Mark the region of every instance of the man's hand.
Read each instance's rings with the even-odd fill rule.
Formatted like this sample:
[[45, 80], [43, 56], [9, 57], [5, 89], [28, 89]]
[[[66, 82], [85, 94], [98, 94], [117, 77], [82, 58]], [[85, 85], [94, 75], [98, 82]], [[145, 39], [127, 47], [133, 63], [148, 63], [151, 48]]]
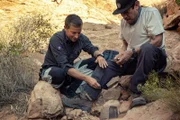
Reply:
[[89, 76], [87, 76], [85, 80], [90, 86], [96, 89], [101, 89], [101, 88], [100, 84], [96, 81], [97, 80]]
[[114, 62], [115, 60], [116, 64], [120, 64], [118, 65], [122, 66], [122, 64], [126, 63], [131, 57], [133, 53], [132, 51], [125, 51], [119, 54], [114, 57]]
[[101, 68], [106, 68], [108, 65], [105, 59], [103, 58], [105, 57], [99, 56], [97, 57], [95, 62], [98, 63]]

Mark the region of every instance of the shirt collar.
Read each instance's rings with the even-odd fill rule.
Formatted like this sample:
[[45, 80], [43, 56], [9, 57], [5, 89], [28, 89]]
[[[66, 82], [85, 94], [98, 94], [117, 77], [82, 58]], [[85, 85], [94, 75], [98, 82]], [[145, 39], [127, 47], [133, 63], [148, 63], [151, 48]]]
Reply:
[[137, 21], [141, 13], [142, 8], [140, 7], [139, 6], [138, 13], [138, 14], [136, 18], [135, 17], [135, 21], [130, 25], [134, 25]]
[[71, 41], [67, 36], [64, 29], [62, 30], [63, 32], [65, 37], [63, 38], [65, 38], [65, 42], [68, 44], [73, 44], [75, 43]]

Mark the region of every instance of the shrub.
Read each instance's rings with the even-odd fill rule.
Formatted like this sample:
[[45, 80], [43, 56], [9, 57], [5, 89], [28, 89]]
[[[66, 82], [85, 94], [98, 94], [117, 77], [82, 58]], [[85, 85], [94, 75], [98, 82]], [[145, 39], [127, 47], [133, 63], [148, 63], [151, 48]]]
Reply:
[[180, 87], [177, 87], [172, 89], [167, 93], [166, 97], [167, 95], [167, 102], [166, 100], [168, 107], [169, 108], [175, 113], [176, 113], [180, 112], [180, 90], [179, 92]]
[[138, 88], [142, 93], [143, 96], [150, 102], [150, 101], [154, 101], [158, 99], [162, 99], [162, 97], [167, 104], [168, 108], [169, 108], [174, 112], [180, 112], [180, 90], [179, 92], [180, 86], [180, 72], [174, 73], [170, 73], [164, 78], [159, 77], [158, 74], [153, 71], [148, 77], [147, 81], [146, 82], [143, 86], [141, 85], [138, 86]]
[[32, 62], [27, 58], [22, 58], [21, 56], [13, 55], [7, 55], [1, 54], [0, 57], [0, 79], [0, 108], [1, 108], [6, 105], [11, 104], [13, 108], [17, 103], [20, 104], [24, 103], [23, 104], [18, 110], [21, 111], [25, 110], [27, 104], [26, 96], [20, 97], [19, 96], [24, 93], [26, 94], [30, 92], [34, 86], [34, 81], [35, 76], [33, 72], [34, 71]]
[[179, 7], [180, 5], [180, 0], [176, 0], [176, 3]]
[[0, 37], [1, 35], [0, 40], [0, 49], [1, 53], [6, 51], [7, 50], [8, 42], [9, 38], [11, 37], [9, 33], [9, 29], [5, 28], [0, 28]]
[[169, 92], [168, 92], [166, 96], [167, 96], [167, 101], [166, 101], [168, 105], [168, 106], [172, 111], [176, 113], [180, 112], [180, 72], [176, 72], [171, 74], [175, 80], [175, 85], [176, 83], [175, 87], [172, 87]]
[[33, 15], [29, 15], [22, 17], [19, 18], [16, 23], [13, 24], [12, 28], [8, 29], [10, 30], [9, 35], [9, 47], [8, 52], [14, 54], [19, 54], [28, 51], [32, 52], [37, 51], [43, 48], [47, 45], [48, 41], [48, 39], [52, 34], [53, 31], [48, 19], [44, 19], [44, 15], [42, 15], [38, 13], [38, 14]]
[[17, 114], [22, 116], [27, 106], [27, 104], [29, 93], [33, 89], [35, 82], [34, 82], [36, 77], [35, 74], [34, 69], [37, 69], [36, 68], [31, 59], [27, 57], [26, 58], [21, 56], [22, 53], [29, 51], [34, 52], [32, 51], [37, 51], [43, 47], [45, 47], [47, 42], [47, 38], [53, 33], [49, 20], [44, 19], [44, 15], [42, 15], [38, 13], [39, 14], [31, 15], [25, 15], [24, 17], [20, 17], [12, 26], [5, 27], [0, 29], [0, 51], [1, 49], [0, 56], [0, 109], [4, 106], [11, 105], [11, 110]]
[[142, 93], [142, 94], [147, 100], [147, 101], [151, 102], [149, 101], [154, 101], [161, 98], [165, 98], [165, 97], [167, 93], [170, 89], [171, 88], [175, 85], [174, 84], [171, 78], [169, 77], [165, 77], [167, 78], [162, 80], [162, 78], [161, 80], [157, 73], [153, 71], [153, 72], [149, 74], [148, 79], [147, 78], [146, 82], [143, 86], [141, 85], [138, 86], [138, 88]]

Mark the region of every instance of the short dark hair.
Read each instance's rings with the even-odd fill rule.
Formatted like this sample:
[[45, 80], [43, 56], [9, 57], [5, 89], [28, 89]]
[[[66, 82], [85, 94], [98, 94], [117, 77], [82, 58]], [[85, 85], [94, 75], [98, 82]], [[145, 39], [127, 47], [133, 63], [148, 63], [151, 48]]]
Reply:
[[135, 4], [137, 0], [135, 0], [132, 6], [130, 7], [134, 9]]
[[81, 25], [83, 24], [82, 20], [78, 15], [74, 14], [71, 14], [67, 16], [65, 20], [65, 24], [66, 28], [70, 28], [71, 25], [77, 27], [83, 26]]

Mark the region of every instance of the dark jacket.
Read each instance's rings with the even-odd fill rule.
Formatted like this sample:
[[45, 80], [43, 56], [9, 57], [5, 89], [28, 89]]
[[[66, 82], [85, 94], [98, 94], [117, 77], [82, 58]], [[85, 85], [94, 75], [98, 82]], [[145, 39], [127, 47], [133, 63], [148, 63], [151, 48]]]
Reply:
[[99, 49], [93, 45], [92, 44], [88, 38], [85, 35], [81, 34], [76, 42], [73, 42], [67, 38], [67, 37], [64, 30], [61, 31], [56, 33], [51, 37], [50, 41], [43, 65], [42, 66], [43, 69], [46, 68], [53, 66], [56, 66], [64, 69], [65, 73], [67, 73], [68, 69], [73, 67], [73, 61], [78, 57], [82, 50], [86, 52], [87, 52], [93, 56], [94, 52]]

